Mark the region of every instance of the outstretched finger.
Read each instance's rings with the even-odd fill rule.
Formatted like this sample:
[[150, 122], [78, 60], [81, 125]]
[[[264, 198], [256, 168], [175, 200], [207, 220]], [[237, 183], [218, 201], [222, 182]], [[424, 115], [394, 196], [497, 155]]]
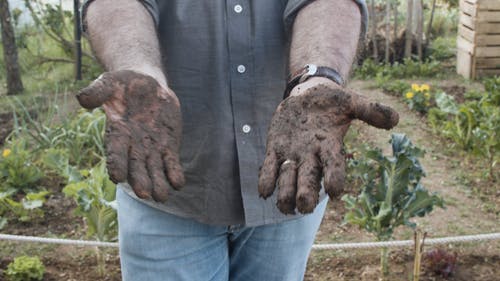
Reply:
[[323, 164], [323, 185], [327, 194], [328, 194], [330, 198], [338, 197], [342, 193], [344, 185], [345, 177], [345, 157], [342, 151], [342, 144], [336, 144], [332, 147], [324, 148], [323, 147], [320, 153], [320, 157]]
[[115, 122], [108, 119], [106, 123], [105, 143], [106, 151], [106, 162], [108, 171], [111, 181], [115, 183], [126, 182], [128, 173], [128, 153], [130, 141], [130, 133], [127, 127], [123, 124], [119, 122]]
[[148, 158], [146, 162], [147, 168], [149, 175], [152, 182], [152, 196], [155, 201], [160, 202], [164, 202], [167, 200], [167, 196], [169, 185], [166, 179], [163, 166], [164, 166], [160, 153], [151, 153]]
[[78, 92], [76, 96], [81, 106], [87, 109], [93, 109], [98, 107], [102, 105], [112, 97], [114, 89], [114, 87], [109, 73], [105, 73], [95, 80], [88, 86]]
[[272, 195], [275, 189], [276, 180], [278, 173], [278, 160], [276, 155], [274, 151], [267, 151], [265, 159], [263, 165], [259, 171], [259, 175], [258, 190], [261, 197], [266, 198]]
[[355, 118], [359, 119], [369, 124], [378, 128], [386, 129], [390, 129], [397, 125], [399, 118], [398, 113], [391, 108], [387, 106], [367, 100], [367, 99], [354, 93], [351, 93], [352, 99], [352, 108]]
[[178, 154], [168, 151], [166, 151], [163, 156], [164, 171], [167, 176], [169, 182], [172, 187], [177, 190], [181, 189], [185, 185], [185, 180], [183, 170], [179, 158]]
[[296, 199], [297, 209], [302, 213], [311, 213], [314, 209], [318, 203], [319, 199], [319, 192], [321, 187], [320, 183], [321, 177], [321, 167], [316, 155], [311, 153], [304, 158], [298, 169], [297, 188], [297, 192]]
[[287, 160], [281, 165], [280, 172], [278, 183], [278, 189], [277, 206], [280, 211], [285, 214], [294, 214], [296, 205], [295, 200], [296, 195], [297, 191], [297, 166], [295, 161], [291, 160]]
[[132, 187], [135, 193], [139, 198], [146, 199], [150, 199], [152, 194], [152, 183], [146, 168], [146, 161], [145, 150], [140, 144], [132, 143], [129, 154], [129, 163], [128, 182]]

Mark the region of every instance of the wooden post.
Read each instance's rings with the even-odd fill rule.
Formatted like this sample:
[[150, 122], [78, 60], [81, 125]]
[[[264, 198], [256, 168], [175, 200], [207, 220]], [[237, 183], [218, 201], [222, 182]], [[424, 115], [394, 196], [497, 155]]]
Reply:
[[421, 268], [421, 262], [425, 239], [427, 235], [426, 231], [423, 234], [419, 231], [418, 230], [414, 232], [414, 264], [413, 277], [413, 281], [419, 281]]

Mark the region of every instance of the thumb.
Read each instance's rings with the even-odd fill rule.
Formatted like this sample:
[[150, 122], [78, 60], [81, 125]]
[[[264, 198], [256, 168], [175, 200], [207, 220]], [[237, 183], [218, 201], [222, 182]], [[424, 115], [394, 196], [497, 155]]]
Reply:
[[386, 129], [390, 129], [397, 125], [399, 120], [399, 114], [391, 108], [387, 106], [372, 102], [361, 96], [355, 93], [351, 93], [352, 99], [352, 106], [354, 117], [367, 123], [378, 128]]
[[113, 93], [113, 88], [111, 82], [108, 77], [105, 73], [92, 82], [89, 86], [79, 91], [76, 96], [80, 105], [87, 109], [92, 109], [96, 108], [100, 106], [110, 99]]

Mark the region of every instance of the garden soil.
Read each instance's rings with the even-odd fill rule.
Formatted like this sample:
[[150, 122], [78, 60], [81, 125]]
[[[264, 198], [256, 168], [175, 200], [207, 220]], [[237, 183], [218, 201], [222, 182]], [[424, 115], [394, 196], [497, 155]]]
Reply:
[[[385, 154], [390, 152], [389, 138], [391, 132], [402, 132], [407, 134], [414, 143], [427, 151], [422, 163], [428, 175], [422, 180], [426, 188], [440, 193], [445, 199], [447, 206], [446, 210], [438, 209], [425, 218], [416, 219], [421, 230], [427, 232], [429, 238], [438, 237], [500, 232], [498, 208], [500, 195], [497, 191], [489, 195], [487, 201], [481, 200], [481, 190], [486, 183], [482, 180], [468, 181], [464, 174], [475, 169], [468, 169], [468, 161], [459, 154], [448, 152], [443, 141], [435, 137], [426, 126], [425, 120], [409, 110], [399, 99], [383, 94], [378, 90], [367, 88], [368, 82], [355, 81], [349, 86], [372, 100], [392, 107], [400, 113], [400, 124], [390, 132], [373, 128], [361, 122], [355, 122], [352, 127], [358, 140], [384, 149]], [[46, 267], [45, 281], [60, 280], [70, 281], [121, 280], [118, 253], [117, 249], [103, 249], [99, 253], [105, 262], [105, 271], [99, 274], [96, 253], [96, 248], [23, 243], [0, 241], [0, 280], [6, 280], [3, 272], [14, 257], [23, 254], [40, 256]], [[337, 250], [313, 251], [309, 260], [305, 280], [309, 281], [378, 280], [409, 280], [413, 269], [413, 254], [411, 247], [407, 249], [400, 248], [391, 250], [389, 262], [390, 276], [382, 279], [379, 270], [379, 250]], [[500, 241], [489, 241], [485, 242], [441, 245], [448, 253], [457, 254], [457, 266], [452, 275], [446, 279], [434, 273], [427, 265], [424, 258], [421, 280], [490, 281], [500, 280]], [[82, 220], [73, 215], [71, 211], [76, 205], [61, 193], [62, 186], [60, 182], [43, 183], [51, 188], [52, 194], [45, 206], [45, 216], [43, 220], [30, 223], [10, 223], [1, 233], [80, 239], [84, 238], [86, 229]], [[327, 211], [317, 237], [316, 243], [333, 243], [374, 241], [374, 238], [365, 232], [349, 225], [342, 225], [342, 217], [345, 212], [342, 201], [330, 201]], [[414, 236], [411, 230], [402, 228], [395, 232], [395, 239], [410, 239]], [[8, 123], [0, 122], [0, 132], [7, 127]], [[424, 252], [434, 249], [436, 246], [425, 246]], [[346, 192], [353, 192], [352, 188], [346, 185]]]

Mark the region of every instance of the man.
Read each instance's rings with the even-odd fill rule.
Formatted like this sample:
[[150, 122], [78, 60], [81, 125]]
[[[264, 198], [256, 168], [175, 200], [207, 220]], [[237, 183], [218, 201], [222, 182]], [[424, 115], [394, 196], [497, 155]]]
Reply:
[[365, 4], [349, 0], [274, 0], [157, 0], [87, 1], [83, 8], [84, 26], [96, 55], [108, 71], [78, 95], [79, 102], [88, 109], [103, 105], [108, 120], [106, 135], [108, 171], [112, 180], [120, 184], [117, 192], [120, 248], [123, 280], [302, 280], [308, 255], [326, 206], [325, 194], [321, 187], [332, 197], [341, 194], [344, 177], [344, 161], [342, 141], [351, 120], [357, 118], [381, 128], [390, 128], [397, 123], [398, 115], [387, 107], [369, 102], [343, 88], [354, 57], [366, 14]]

